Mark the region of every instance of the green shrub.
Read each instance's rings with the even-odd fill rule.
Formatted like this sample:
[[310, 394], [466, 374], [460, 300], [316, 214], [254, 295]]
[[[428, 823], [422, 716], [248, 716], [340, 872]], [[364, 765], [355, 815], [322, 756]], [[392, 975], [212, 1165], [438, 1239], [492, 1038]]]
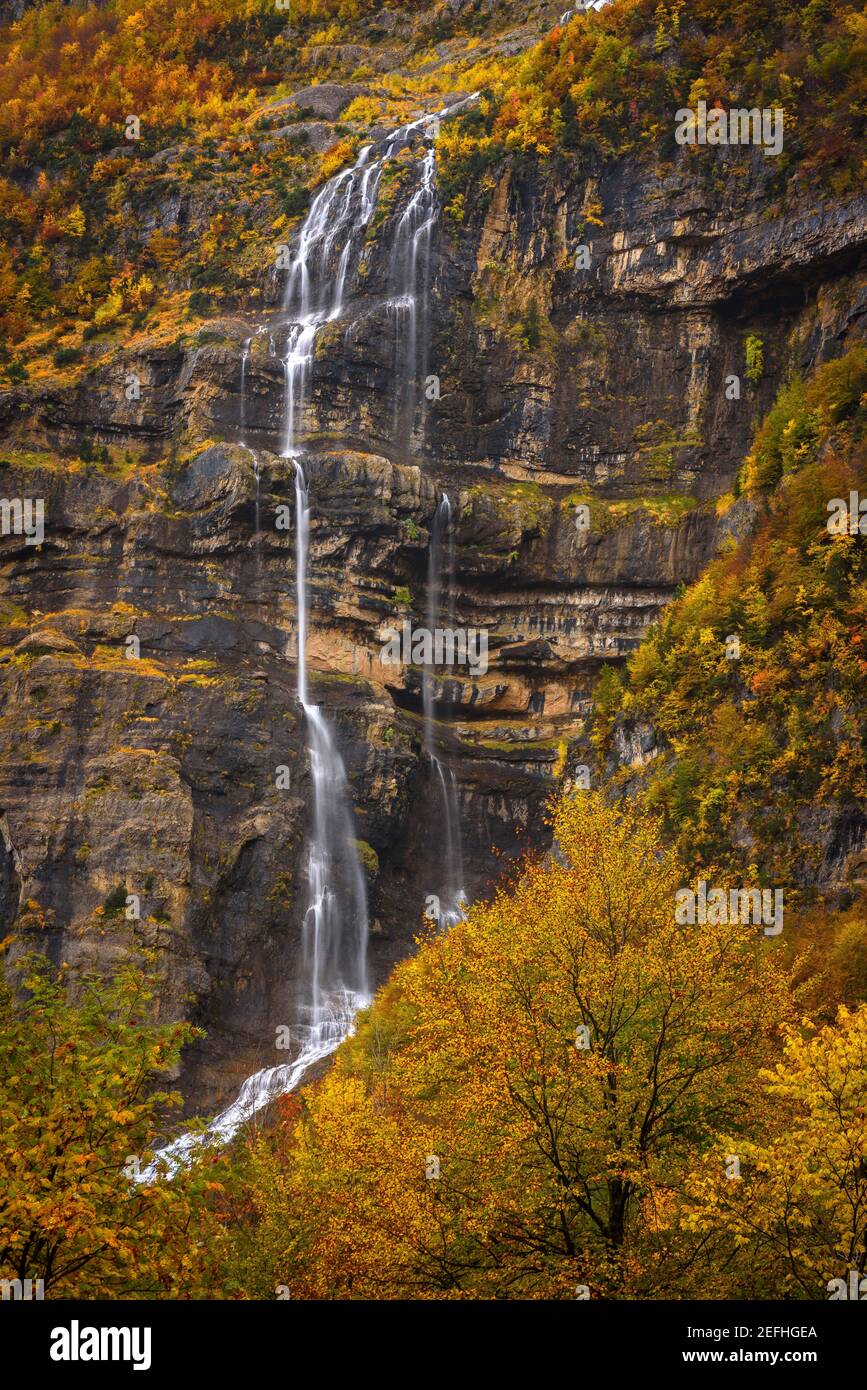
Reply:
[[842, 357], [821, 365], [807, 383], [798, 376], [780, 388], [775, 402], [759, 429], [743, 472], [742, 483], [746, 491], [771, 491], [783, 475], [794, 472], [815, 455], [818, 448], [835, 429], [844, 429], [856, 432], [863, 427], [867, 413], [863, 400], [867, 389], [867, 348], [859, 344]]
[[103, 904], [103, 916], [112, 917], [121, 916], [125, 912], [127, 892], [125, 884], [119, 883], [110, 891]]
[[59, 368], [79, 362], [83, 358], [83, 353], [80, 348], [72, 347], [60, 347], [54, 353], [52, 359], [54, 366]]
[[745, 340], [745, 357], [746, 365], [745, 374], [750, 383], [757, 384], [763, 375], [764, 367], [764, 347], [762, 339], [750, 333]]

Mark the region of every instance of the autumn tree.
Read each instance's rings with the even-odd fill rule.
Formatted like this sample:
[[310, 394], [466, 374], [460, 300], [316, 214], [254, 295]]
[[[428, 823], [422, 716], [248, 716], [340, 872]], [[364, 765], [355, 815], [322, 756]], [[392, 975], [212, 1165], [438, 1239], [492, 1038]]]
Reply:
[[158, 1118], [181, 1098], [160, 1084], [195, 1031], [185, 1024], [155, 1023], [151, 1015], [156, 987], [150, 963], [129, 960], [111, 980], [88, 972], [78, 978], [72, 999], [66, 970], [55, 972], [41, 956], [22, 961], [20, 991], [0, 984], [0, 1279], [43, 1280], [45, 1294], [66, 1298], [192, 1296], [208, 1291], [207, 1258], [213, 1229], [207, 1206], [211, 1192], [219, 1191], [213, 1164], [184, 1170], [174, 1183], [135, 1181], [154, 1147]]
[[554, 817], [555, 851], [544, 861], [527, 863], [518, 880], [451, 930], [424, 942], [417, 957], [400, 967], [323, 1083], [309, 1094], [289, 1152], [272, 1159], [265, 1141], [255, 1156], [260, 1249], [268, 1252], [266, 1283], [286, 1283], [300, 1297], [482, 1297], [669, 1296], [696, 1285], [710, 1246], [705, 1233], [686, 1232], [681, 1219], [685, 1181], [698, 1153], [719, 1132], [740, 1133], [755, 1114], [756, 1076], [791, 1008], [778, 943], [740, 925], [676, 925], [675, 892], [686, 880], [675, 854], [660, 844], [658, 823], [628, 807], [610, 807], [598, 794], [578, 793], [560, 802]]
[[[762, 1073], [768, 1111], [775, 1116], [774, 1131], [766, 1142], [755, 1143], [726, 1136], [698, 1168], [689, 1184], [693, 1202], [689, 1223], [695, 1231], [728, 1237], [726, 1260], [730, 1280], [735, 1269], [740, 1288], [751, 1296], [825, 1298], [839, 1290], [832, 1281], [842, 1280], [848, 1297], [852, 1270], [859, 1279], [867, 1275], [867, 1004], [852, 1011], [841, 1005], [836, 1022], [818, 1029], [807, 1020], [787, 1029], [783, 1059]], [[737, 1173], [726, 1178], [718, 1155], [728, 1149], [737, 1151]]]

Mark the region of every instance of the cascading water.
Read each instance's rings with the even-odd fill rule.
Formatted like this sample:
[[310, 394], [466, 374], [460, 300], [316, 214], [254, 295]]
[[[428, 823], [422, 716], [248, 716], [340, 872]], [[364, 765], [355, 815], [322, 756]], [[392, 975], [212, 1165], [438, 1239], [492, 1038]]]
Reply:
[[368, 932], [366, 886], [353, 830], [345, 769], [328, 722], [308, 697], [306, 657], [307, 610], [306, 576], [310, 513], [307, 487], [301, 464], [296, 462], [297, 692], [305, 717], [313, 788], [313, 817], [307, 860], [308, 900], [303, 929], [302, 988], [298, 1011], [299, 1060], [307, 1059], [305, 1066], [333, 1050], [351, 1030], [356, 1012], [368, 1002], [366, 955]]
[[[183, 1135], [161, 1150], [139, 1180], [150, 1181], [175, 1171], [199, 1145], [225, 1143], [260, 1109], [297, 1086], [313, 1063], [331, 1053], [352, 1030], [357, 1010], [368, 1002], [366, 955], [368, 924], [365, 881], [355, 841], [345, 769], [327, 719], [308, 699], [306, 648], [308, 613], [307, 574], [310, 511], [309, 494], [296, 437], [303, 426], [306, 387], [319, 329], [344, 315], [346, 296], [356, 279], [365, 231], [375, 209], [384, 164], [433, 121], [454, 115], [477, 97], [472, 97], [400, 127], [383, 141], [377, 158], [371, 145], [361, 150], [354, 166], [336, 175], [317, 192], [299, 233], [295, 255], [290, 263], [280, 320], [284, 338], [284, 437], [281, 453], [295, 465], [297, 623], [297, 697], [304, 714], [313, 790], [313, 810], [307, 857], [307, 906], [304, 914], [302, 967], [292, 1061], [249, 1076], [235, 1101], [201, 1132]], [[437, 217], [434, 148], [429, 147], [421, 158], [419, 182], [398, 222], [390, 267], [388, 310], [395, 321], [395, 423], [411, 449], [418, 380], [426, 370], [427, 329], [431, 233]], [[441, 915], [443, 924], [460, 918], [464, 901], [456, 782], [452, 771], [435, 755], [433, 671], [425, 672], [425, 740], [435, 787], [444, 809], [447, 884]], [[450, 505], [444, 496], [432, 532], [428, 590], [429, 621], [433, 630], [440, 605], [443, 541], [445, 536], [449, 595], [451, 591]], [[240, 437], [246, 443], [246, 388], [251, 339], [244, 342], [241, 363]], [[270, 353], [279, 353], [272, 326]], [[256, 459], [257, 525], [259, 469]]]
[[252, 341], [252, 337], [248, 337], [243, 343], [240, 370], [240, 399], [239, 422], [239, 431], [241, 442], [246, 444], [246, 399], [247, 373]]
[[[367, 150], [362, 151], [354, 168], [339, 175], [317, 194], [300, 234], [297, 253], [290, 267], [284, 309], [298, 318], [288, 324], [284, 365], [284, 456], [293, 460], [295, 469], [297, 636], [297, 697], [304, 714], [313, 790], [313, 811], [307, 858], [308, 897], [303, 926], [303, 951], [296, 1028], [297, 1060], [305, 1067], [335, 1049], [352, 1028], [355, 1014], [368, 1000], [366, 957], [368, 926], [365, 880], [353, 831], [346, 773], [331, 729], [320, 709], [309, 701], [306, 653], [308, 618], [307, 577], [310, 516], [309, 491], [295, 437], [298, 423], [303, 420], [305, 390], [319, 328], [340, 313], [356, 223], [351, 214], [356, 183], [363, 187]], [[342, 230], [346, 236], [332, 290], [327, 279], [329, 256]]]
[[[435, 152], [431, 146], [423, 156], [420, 181], [398, 222], [391, 259], [390, 278], [390, 311], [395, 320], [394, 349], [395, 404], [394, 419], [394, 439], [405, 438], [411, 449], [416, 404], [418, 399], [424, 412], [425, 394], [417, 392], [417, 383], [425, 377], [428, 337], [427, 312], [430, 269], [430, 248], [431, 234], [437, 218], [437, 204], [435, 186]], [[419, 361], [419, 343], [425, 355]]]
[[240, 370], [239, 441], [241, 445], [247, 449], [252, 458], [255, 484], [253, 544], [254, 548], [256, 583], [255, 594], [259, 595], [261, 591], [262, 561], [260, 542], [261, 528], [261, 467], [258, 453], [247, 444], [246, 432], [247, 412], [247, 373], [253, 337], [249, 337], [243, 342]]
[[352, 320], [347, 311], [347, 298], [356, 285], [366, 230], [376, 207], [384, 167], [402, 148], [420, 139], [428, 143], [418, 164], [417, 184], [396, 226], [388, 276], [388, 296], [384, 308], [394, 325], [395, 440], [404, 439], [411, 453], [417, 404], [421, 406], [420, 429], [423, 433], [425, 396], [417, 390], [426, 370], [428, 300], [431, 236], [438, 216], [435, 150], [432, 141], [438, 122], [456, 114], [477, 97], [475, 93], [460, 102], [400, 127], [377, 145], [364, 146], [352, 167], [339, 173], [316, 193], [300, 232], [288, 271], [281, 319], [287, 330], [285, 353], [287, 380], [297, 395], [286, 418], [303, 424], [303, 392], [317, 331], [325, 324], [347, 317], [347, 333], [351, 332]]
[[[438, 755], [436, 748], [435, 690], [436, 674], [432, 664], [424, 670], [422, 686], [425, 750], [429, 759], [433, 800], [441, 807], [443, 831], [442, 862], [442, 879], [439, 890], [437, 919], [439, 927], [448, 927], [462, 919], [467, 903], [463, 882], [463, 863], [457, 779], [453, 771]], [[434, 635], [442, 617], [449, 628], [453, 627], [453, 589], [454, 545], [451, 504], [447, 495], [443, 493], [432, 522], [428, 556], [427, 595], [427, 620], [429, 632]], [[447, 699], [447, 694], [439, 700], [441, 710]]]
[[313, 1063], [331, 1054], [351, 1032], [358, 1009], [369, 1003], [366, 962], [368, 926], [365, 882], [352, 829], [345, 770], [328, 724], [318, 707], [309, 703], [306, 660], [309, 505], [306, 483], [300, 463], [296, 460], [297, 697], [305, 716], [313, 790], [313, 819], [307, 858], [308, 897], [303, 926], [302, 976], [296, 1026], [291, 1031], [294, 1056], [289, 1063], [260, 1071], [246, 1079], [236, 1100], [200, 1133], [187, 1133], [157, 1152], [153, 1163], [140, 1173], [138, 1180], [147, 1183], [172, 1175], [202, 1145], [227, 1144], [242, 1125], [278, 1097], [295, 1089]]

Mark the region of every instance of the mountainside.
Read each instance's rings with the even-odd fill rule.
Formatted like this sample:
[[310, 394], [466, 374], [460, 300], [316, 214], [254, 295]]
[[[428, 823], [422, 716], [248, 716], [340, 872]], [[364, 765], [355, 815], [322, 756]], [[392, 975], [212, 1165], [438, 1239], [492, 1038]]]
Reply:
[[[44, 500], [44, 540], [2, 536], [1, 922], [14, 958], [36, 945], [56, 961], [117, 960], [136, 938], [158, 948], [165, 982], [161, 1008], [204, 1028], [178, 1072], [189, 1112], [220, 1109], [252, 1071], [279, 1063], [274, 1029], [295, 1023], [313, 787], [297, 662], [299, 588], [294, 445], [302, 446], [310, 503], [307, 657], [311, 697], [332, 724], [345, 768], [369, 899], [371, 984], [411, 951], [429, 896], [442, 893], [448, 854], [436, 767], [454, 778], [467, 896], [480, 896], [525, 849], [549, 844], [543, 805], [587, 763], [595, 781], [650, 758], [661, 685], [644, 663], [630, 708], [612, 696], [609, 729], [590, 716], [601, 669], [621, 669], [675, 596], [763, 523], [763, 497], [738, 480], [758, 426], [792, 377], [808, 379], [864, 340], [866, 213], [855, 139], [863, 114], [864, 17], [848, 3], [777, 6], [772, 20], [741, 4], [659, 5], [627, 0], [561, 23], [557, 6], [451, 2], [427, 7], [297, 0], [289, 17], [249, 1], [144, 6], [50, 3], [3, 13], [0, 133], [9, 168], [0, 186], [4, 344], [0, 452], [4, 497]], [[783, 152], [676, 145], [673, 112], [698, 102], [784, 107], [790, 131]], [[381, 661], [390, 633], [433, 614], [446, 627], [487, 633], [487, 670]], [[333, 319], [322, 318], [295, 401], [285, 306], [320, 196], [329, 209], [310, 254], [311, 293], [340, 284]], [[843, 839], [811, 881], [838, 888], [866, 837], [845, 790]], [[451, 510], [440, 606], [431, 605], [433, 532], [443, 493]], [[710, 773], [697, 823], [708, 833]], [[127, 917], [128, 894], [140, 898], [140, 921]], [[677, 660], [691, 662], [692, 631]]]

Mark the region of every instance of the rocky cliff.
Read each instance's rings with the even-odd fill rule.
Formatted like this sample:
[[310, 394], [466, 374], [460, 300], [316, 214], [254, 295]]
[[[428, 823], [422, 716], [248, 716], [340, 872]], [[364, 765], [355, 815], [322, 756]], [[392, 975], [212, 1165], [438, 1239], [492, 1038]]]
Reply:
[[[481, 893], [524, 848], [544, 842], [543, 806], [582, 735], [600, 665], [623, 662], [680, 584], [694, 580], [725, 541], [750, 527], [751, 505], [730, 495], [757, 420], [788, 375], [839, 354], [863, 328], [867, 201], [790, 187], [782, 207], [764, 153], [707, 171], [684, 153], [664, 164], [640, 155], [494, 164], [483, 177], [443, 189], [431, 244], [423, 377], [432, 388], [407, 422], [388, 286], [396, 235], [413, 190], [420, 145], [409, 137], [370, 225], [348, 315], [318, 335], [302, 419], [312, 511], [308, 656], [314, 698], [332, 720], [346, 764], [372, 904], [371, 966], [377, 983], [410, 948], [437, 880], [438, 815], [422, 747], [422, 687], [418, 667], [381, 663], [386, 634], [405, 620], [424, 622], [430, 525], [443, 490], [454, 504], [454, 623], [488, 632], [488, 671], [440, 673], [435, 695], [438, 745], [457, 778], [468, 892]], [[241, 1077], [275, 1061], [274, 1032], [287, 1018], [299, 958], [302, 854], [308, 823], [310, 777], [295, 690], [296, 591], [292, 465], [283, 455], [286, 373], [268, 326], [278, 321], [284, 281], [271, 260], [254, 269], [254, 301], [210, 287], [211, 307], [192, 321], [90, 340], [72, 373], [39, 372], [0, 399], [3, 497], [44, 499], [45, 541], [2, 537], [2, 916], [20, 951], [36, 943], [59, 961], [124, 952], [138, 932], [165, 955], [165, 1010], [189, 1015], [207, 1030], [181, 1074], [189, 1109], [211, 1109], [230, 1098]], [[372, 81], [347, 82], [359, 55], [330, 54], [335, 79], [289, 97], [290, 125], [273, 102], [247, 132], [252, 160], [266, 162], [291, 140], [311, 154], [342, 138], [341, 115]], [[184, 156], [183, 146], [148, 155], [149, 183], [132, 238], [168, 232], [195, 246], [216, 212], [256, 209], [244, 183], [227, 206], [207, 183], [178, 186], [163, 178]], [[498, 34], [499, 53], [537, 38], [514, 24]], [[140, 921], [127, 920], [128, 893], [140, 898]], [[417, 108], [432, 113], [442, 100], [435, 90]]]

